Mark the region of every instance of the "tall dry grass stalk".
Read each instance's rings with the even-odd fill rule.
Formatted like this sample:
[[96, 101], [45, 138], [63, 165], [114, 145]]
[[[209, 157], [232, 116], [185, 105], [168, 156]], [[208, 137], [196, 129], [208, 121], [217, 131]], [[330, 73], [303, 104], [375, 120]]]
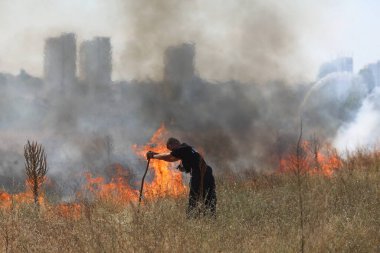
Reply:
[[30, 187], [33, 194], [34, 200], [35, 205], [39, 206], [39, 197], [40, 189], [45, 179], [47, 172], [47, 158], [44, 149], [41, 144], [39, 144], [36, 142], [31, 142], [28, 140], [26, 145], [24, 146], [25, 168], [26, 173], [27, 177], [28, 186]]
[[296, 147], [296, 157], [295, 161], [296, 163], [294, 166], [294, 170], [297, 180], [298, 197], [299, 211], [300, 236], [300, 253], [304, 253], [305, 240], [304, 231], [304, 204], [302, 184], [303, 182], [303, 178], [305, 175], [305, 169], [307, 168], [304, 168], [305, 153], [302, 147], [302, 142], [303, 126], [302, 121], [301, 119], [300, 126], [300, 132]]
[[310, 139], [310, 144], [313, 155], [315, 166], [319, 171], [321, 168], [319, 161], [319, 153], [321, 148], [321, 144], [320, 141], [316, 135], [314, 134]]

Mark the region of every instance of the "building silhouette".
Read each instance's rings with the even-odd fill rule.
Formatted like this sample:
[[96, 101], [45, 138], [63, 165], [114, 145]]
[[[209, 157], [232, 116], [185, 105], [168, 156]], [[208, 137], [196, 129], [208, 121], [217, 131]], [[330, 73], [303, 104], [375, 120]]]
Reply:
[[194, 63], [195, 49], [193, 44], [184, 43], [178, 46], [172, 46], [166, 49], [165, 53], [164, 62], [165, 66], [164, 69], [164, 81], [173, 82], [179, 82], [190, 79], [194, 76]]
[[378, 62], [370, 64], [369, 64], [365, 67], [359, 71], [359, 75], [363, 78], [364, 81], [367, 85], [369, 91], [372, 91], [375, 87], [379, 87], [380, 85], [380, 61], [378, 61]]
[[76, 38], [75, 34], [71, 33], [65, 33], [58, 37], [52, 37], [45, 40], [44, 55], [44, 80], [46, 84], [47, 82], [49, 88], [63, 92], [71, 88], [75, 84], [76, 80]]
[[164, 81], [163, 79], [164, 94], [167, 99], [173, 99], [181, 95], [185, 91], [189, 89], [195, 88], [192, 82], [195, 76], [194, 60], [195, 54], [195, 49], [194, 44], [184, 43], [177, 46], [172, 46], [167, 48], [164, 55]]
[[79, 65], [80, 79], [85, 82], [91, 85], [106, 85], [111, 83], [112, 69], [112, 50], [110, 41], [110, 37], [95, 37], [93, 40], [85, 41], [81, 44], [79, 54]]
[[353, 71], [353, 58], [351, 57], [340, 57], [325, 63], [321, 65], [320, 69], [319, 67], [318, 79], [320, 79], [328, 75], [329, 74], [336, 72], [348, 72], [352, 73]]

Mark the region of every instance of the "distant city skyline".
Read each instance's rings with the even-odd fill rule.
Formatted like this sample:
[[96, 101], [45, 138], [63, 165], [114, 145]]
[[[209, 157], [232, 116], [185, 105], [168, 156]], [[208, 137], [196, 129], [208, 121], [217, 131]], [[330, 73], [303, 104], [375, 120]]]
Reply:
[[[113, 56], [111, 38], [109, 37], [96, 36], [90, 40], [78, 41], [75, 33], [67, 32], [55, 37], [49, 37], [44, 40], [44, 59], [43, 66], [44, 70], [42, 76], [34, 76], [43, 78], [47, 82], [57, 86], [68, 86], [61, 82], [76, 83], [77, 79], [90, 83], [110, 83], [113, 81], [112, 76], [112, 60]], [[194, 68], [194, 59], [196, 56], [196, 45], [189, 43], [184, 43], [170, 46], [163, 52], [164, 56], [163, 80], [167, 81], [169, 75], [170, 78], [185, 79], [189, 76], [193, 76], [196, 72]], [[323, 62], [322, 61], [314, 80], [320, 80], [331, 73], [338, 72], [347, 72], [355, 74], [360, 74], [370, 82], [380, 84], [379, 78], [380, 72], [380, 59], [365, 65], [360, 69], [354, 71], [354, 56], [347, 54], [342, 54]], [[25, 74], [28, 72], [22, 67], [19, 72]], [[0, 70], [0, 73], [7, 73]]]
[[75, 32], [79, 41], [89, 40], [96, 36], [111, 37], [113, 56], [113, 79], [162, 79], [164, 51], [168, 46], [177, 45], [183, 42], [193, 42], [196, 46], [196, 70], [205, 78], [218, 80], [233, 79], [242, 79], [241, 81], [263, 81], [273, 78], [314, 80], [321, 64], [342, 55], [348, 55], [354, 57], [353, 70], [357, 72], [365, 66], [376, 62], [380, 57], [380, 36], [376, 33], [379, 23], [377, 14], [380, 9], [380, 3], [374, 0], [356, 1], [321, 1], [315, 2], [295, 0], [278, 3], [274, 0], [240, 1], [224, 1], [222, 6], [217, 0], [183, 2], [169, 1], [157, 1], [153, 3], [149, 1], [89, 0], [80, 1], [70, 0], [65, 1], [51, 0], [45, 1], [5, 0], [0, 2], [0, 28], [2, 32], [0, 39], [0, 71], [16, 74], [22, 68], [35, 76], [43, 76], [43, 54], [45, 38], [57, 36], [64, 32]]
[[[39, 76], [28, 73], [23, 67], [19, 69], [18, 77], [27, 75], [31, 77], [40, 78], [51, 87], [55, 87], [58, 91], [62, 92], [80, 81], [98, 86], [108, 85], [115, 81], [129, 81], [131, 80], [121, 79], [116, 80], [112, 78], [113, 71], [112, 60], [113, 56], [111, 38], [99, 36], [95, 36], [91, 40], [77, 41], [77, 37], [75, 33], [67, 32], [55, 37], [49, 37], [44, 40], [44, 51], [43, 74]], [[196, 73], [194, 66], [196, 55], [196, 45], [189, 43], [184, 43], [170, 46], [163, 52], [164, 58], [163, 79], [164, 83], [176, 83], [182, 80], [191, 79]], [[341, 54], [327, 61], [322, 62], [315, 77], [310, 82], [317, 81], [333, 73], [340, 72], [345, 72], [360, 75], [370, 91], [375, 87], [380, 86], [380, 59], [372, 63], [364, 65], [361, 69], [354, 71], [354, 60], [353, 56]], [[10, 74], [6, 72], [0, 70], [0, 74]]]

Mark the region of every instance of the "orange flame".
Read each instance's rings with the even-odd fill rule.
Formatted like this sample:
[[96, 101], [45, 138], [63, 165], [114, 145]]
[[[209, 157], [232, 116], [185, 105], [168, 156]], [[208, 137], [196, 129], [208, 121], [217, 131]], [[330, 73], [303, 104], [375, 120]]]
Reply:
[[85, 175], [87, 180], [87, 184], [85, 188], [95, 195], [98, 199], [109, 200], [118, 203], [128, 203], [132, 201], [136, 201], [138, 198], [138, 194], [137, 190], [132, 189], [127, 181], [119, 174], [112, 178], [110, 183], [105, 183], [105, 179], [102, 177], [93, 177], [88, 173]]
[[[0, 208], [7, 209], [11, 208], [12, 206], [16, 206], [22, 204], [30, 204], [34, 203], [33, 193], [30, 191], [25, 191], [27, 192], [23, 192], [15, 194], [10, 194], [6, 192], [0, 192]], [[40, 206], [44, 206], [45, 203], [43, 194], [41, 194], [38, 198], [38, 202]]]
[[[98, 199], [115, 202], [122, 205], [137, 201], [139, 193], [138, 190], [131, 187], [128, 181], [128, 177], [125, 177], [126, 171], [121, 165], [116, 168], [116, 175], [107, 183], [104, 177], [95, 177], [88, 173], [85, 175], [87, 183], [84, 188], [84, 190], [90, 193]], [[187, 188], [183, 183], [182, 176], [180, 172], [173, 170], [175, 166], [167, 162], [153, 159], [150, 162], [150, 167], [154, 172], [154, 177], [151, 183], [145, 182], [144, 187], [144, 193], [145, 199], [154, 199], [165, 196], [176, 197], [181, 195], [186, 192]], [[166, 148], [166, 130], [164, 126], [161, 126], [154, 134], [147, 145], [140, 147], [136, 145], [132, 147], [138, 156], [145, 158], [146, 153], [150, 150], [159, 153], [169, 152]]]
[[310, 144], [305, 140], [301, 145], [300, 150], [300, 154], [298, 157], [294, 153], [286, 156], [285, 158], [280, 161], [279, 171], [282, 172], [297, 171], [297, 169], [303, 172], [311, 174], [321, 174], [327, 176], [332, 176], [334, 172], [342, 167], [342, 161], [335, 149], [328, 145], [321, 150], [316, 151], [312, 149]]
[[[116, 173], [107, 184], [104, 177], [96, 177], [87, 172], [85, 175], [87, 182], [82, 190], [76, 194], [80, 196], [89, 192], [97, 199], [115, 202], [123, 205], [138, 201], [139, 191], [130, 186], [128, 172], [120, 165], [116, 167]], [[151, 183], [145, 181], [144, 193], [145, 199], [154, 199], [165, 196], [176, 197], [180, 196], [187, 192], [187, 188], [183, 182], [182, 176], [181, 172], [174, 170], [176, 164], [172, 164], [167, 162], [153, 159], [150, 163], [150, 167], [154, 172], [154, 177]], [[73, 203], [63, 203], [55, 205], [48, 205], [45, 201], [42, 192], [39, 197], [39, 205], [47, 208], [48, 213], [54, 214], [64, 217], [76, 218], [80, 217], [83, 208], [81, 204]], [[155, 133], [147, 145], [140, 147], [134, 144], [133, 148], [138, 155], [145, 158], [146, 152], [150, 150], [159, 153], [169, 152], [166, 148], [166, 129], [162, 125]], [[30, 182], [26, 181], [26, 191], [18, 194], [10, 194], [0, 190], [0, 208], [7, 209], [22, 203], [29, 204], [33, 204], [33, 194], [31, 191]]]
[[[154, 180], [150, 183], [145, 183], [144, 188], [144, 194], [145, 198], [149, 199], [153, 199], [159, 197], [169, 196], [173, 197], [177, 197], [186, 193], [187, 189], [186, 185], [183, 182], [182, 173], [175, 170], [176, 164], [166, 162], [160, 160], [152, 159], [150, 162], [150, 166], [154, 172]], [[148, 144], [142, 147], [134, 146], [135, 151], [139, 156], [144, 157], [148, 151], [151, 151], [159, 153], [165, 153], [170, 152], [166, 147], [167, 132], [163, 124], [155, 133], [152, 137]]]

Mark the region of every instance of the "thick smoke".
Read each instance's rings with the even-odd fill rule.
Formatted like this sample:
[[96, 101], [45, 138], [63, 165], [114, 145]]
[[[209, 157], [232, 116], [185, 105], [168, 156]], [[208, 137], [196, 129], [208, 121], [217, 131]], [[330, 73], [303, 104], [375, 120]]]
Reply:
[[334, 141], [334, 145], [342, 152], [350, 152], [354, 151], [359, 148], [377, 148], [380, 140], [380, 134], [378, 130], [380, 126], [380, 103], [379, 105], [380, 97], [380, 89], [376, 87], [373, 92], [366, 97], [356, 116], [354, 120], [345, 124], [340, 128], [336, 137]]
[[158, 79], [162, 78], [162, 53], [167, 47], [185, 42], [191, 42], [197, 44], [197, 53], [196, 66], [203, 78], [221, 81], [232, 79], [247, 82], [255, 81], [261, 84], [269, 80], [287, 80], [294, 79], [294, 76], [308, 76], [311, 71], [303, 66], [302, 71], [298, 65], [300, 61], [305, 61], [304, 46], [300, 41], [298, 35], [313, 18], [313, 14], [309, 12], [308, 7], [296, 2], [287, 2], [287, 8], [275, 1], [256, 0], [252, 1], [224, 1], [222, 5], [217, 1], [213, 0], [205, 1], [187, 1], [163, 0], [155, 1], [144, 0], [140, 1], [127, 1], [122, 3], [126, 14], [125, 22], [130, 36], [127, 41], [127, 46], [120, 60], [127, 65], [125, 70], [135, 73], [141, 78], [151, 76]]
[[361, 77], [350, 72], [334, 71], [315, 82], [305, 96], [300, 108], [300, 113], [304, 121], [305, 127], [308, 133], [312, 133], [312, 131], [322, 139], [330, 141], [336, 136], [336, 130], [340, 128], [344, 123], [351, 122], [355, 117], [357, 112], [360, 107], [363, 100], [368, 94], [367, 84], [363, 81]]
[[[143, 160], [139, 160], [131, 149], [132, 144], [143, 144], [162, 123], [166, 126], [170, 134], [175, 136], [201, 150], [218, 173], [230, 169], [260, 169], [264, 167], [276, 166], [276, 160], [284, 150], [275, 149], [279, 138], [292, 137], [297, 110], [303, 94], [299, 89], [292, 88], [281, 82], [271, 82], [266, 85], [246, 84], [237, 81], [211, 82], [202, 79], [197, 73], [195, 67], [196, 49], [194, 44], [182, 44], [170, 47], [164, 51], [164, 61], [163, 81], [128, 81], [108, 83], [91, 78], [87, 79], [85, 73], [72, 81], [75, 74], [72, 67], [63, 67], [67, 64], [76, 64], [76, 57], [68, 57], [74, 47], [56, 46], [56, 42], [71, 45], [75, 37], [65, 34], [55, 40], [47, 40], [45, 52], [45, 80], [34, 78], [23, 72], [16, 76], [3, 75], [1, 87], [3, 96], [2, 119], [3, 138], [11, 136], [14, 156], [4, 156], [4, 160], [11, 159], [2, 166], [8, 168], [12, 163], [19, 176], [23, 166], [22, 147], [27, 139], [39, 140], [47, 150], [51, 177], [59, 180], [56, 184], [70, 184], [70, 189], [78, 184], [76, 175], [86, 171], [103, 174], [107, 166], [119, 163], [126, 167], [133, 169], [138, 173]], [[89, 69], [96, 67], [95, 75], [106, 76], [111, 73], [100, 64], [83, 61]], [[3, 143], [3, 151], [9, 150], [9, 144]], [[110, 62], [102, 58], [93, 61]], [[24, 86], [30, 89], [26, 91], [22, 90]], [[51, 77], [50, 73], [58, 73]], [[68, 52], [65, 48], [71, 48]]]
[[270, 0], [226, 0], [221, 4], [219, 0], [203, 0], [187, 1], [159, 0], [155, 1], [111, 0], [76, 1], [44, 0], [29, 1], [23, 0], [5, 0], [0, 2], [0, 27], [4, 33], [0, 42], [0, 69], [15, 73], [22, 66], [35, 76], [41, 76], [43, 59], [43, 38], [55, 36], [68, 31], [75, 32], [81, 41], [96, 36], [111, 36], [114, 48], [114, 78], [119, 79], [145, 79], [149, 77], [156, 80], [161, 80], [163, 67], [162, 53], [167, 47], [185, 42], [194, 42], [197, 46], [197, 68], [203, 78], [221, 81], [232, 79], [248, 82], [254, 80], [260, 83], [270, 80], [297, 79], [301, 77], [311, 77], [320, 58], [318, 52], [311, 52], [309, 42], [314, 39], [320, 40], [319, 35], [325, 33], [324, 23], [331, 27], [330, 18], [320, 14], [322, 9], [328, 6], [329, 0], [320, 1], [312, 4], [297, 0], [281, 2]]
[[[301, 114], [305, 122], [306, 135], [313, 134], [320, 135], [326, 140], [334, 138], [337, 129], [354, 118], [367, 91], [360, 88], [364, 84], [355, 76], [345, 75], [331, 75], [319, 80], [316, 84], [291, 82], [298, 73], [294, 66], [309, 66], [304, 60], [297, 34], [301, 26], [299, 20], [307, 16], [289, 3], [294, 15], [290, 15], [287, 9], [271, 1], [224, 1], [230, 8], [222, 8], [214, 1], [143, 1], [116, 1], [124, 15], [120, 16], [120, 22], [125, 30], [117, 30], [128, 37], [122, 53], [111, 47], [114, 38], [98, 37], [86, 42], [72, 34], [65, 34], [45, 41], [44, 60], [44, 75], [40, 78], [34, 77], [21, 70], [19, 75], [0, 74], [0, 139], [1, 173], [22, 182], [23, 159], [22, 155], [23, 147], [27, 139], [37, 140], [45, 146], [48, 155], [49, 175], [54, 183], [67, 194], [80, 187], [84, 170], [108, 176], [118, 165], [140, 174], [145, 160], [136, 156], [131, 148], [133, 144], [143, 145], [154, 132], [164, 123], [169, 134], [199, 149], [218, 174], [228, 170], [257, 170], [276, 169], [281, 158], [296, 141]], [[111, 69], [123, 76], [133, 73], [135, 80], [111, 81]], [[2, 181], [3, 186], [10, 187], [9, 179]], [[300, 72], [308, 72], [303, 68], [298, 68]]]

